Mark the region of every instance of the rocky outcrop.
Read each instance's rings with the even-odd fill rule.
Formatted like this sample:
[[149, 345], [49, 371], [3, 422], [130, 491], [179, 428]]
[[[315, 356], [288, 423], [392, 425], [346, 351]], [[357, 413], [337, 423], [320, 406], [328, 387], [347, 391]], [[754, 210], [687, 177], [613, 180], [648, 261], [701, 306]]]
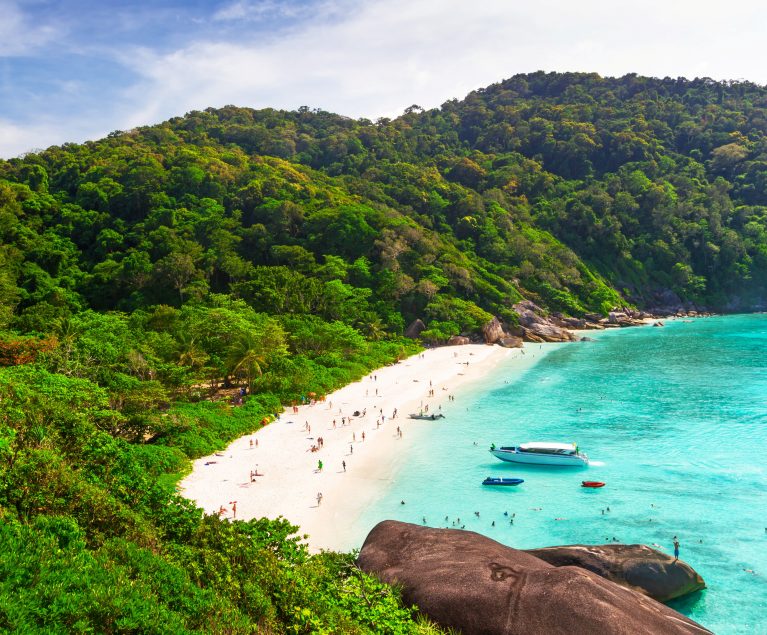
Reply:
[[527, 553], [535, 556], [555, 566], [576, 566], [593, 572], [606, 579], [649, 596], [658, 601], [665, 602], [705, 588], [705, 583], [699, 574], [691, 567], [680, 560], [676, 561], [668, 555], [643, 545], [607, 544], [609, 545], [573, 545], [526, 550]]
[[514, 305], [513, 309], [517, 312], [523, 339], [534, 342], [568, 342], [577, 340], [576, 336], [569, 331], [556, 324], [550, 319], [545, 317], [542, 309], [530, 301], [524, 301]]
[[499, 339], [505, 335], [503, 327], [500, 321], [497, 317], [493, 317], [493, 319], [484, 326], [482, 330], [485, 343], [490, 344], [496, 343]]
[[459, 345], [465, 345], [470, 344], [471, 340], [468, 337], [455, 335], [450, 337], [447, 344], [452, 346]]
[[555, 567], [532, 555], [506, 546], [473, 532], [448, 529], [434, 529], [396, 521], [382, 521], [369, 533], [356, 562], [364, 571], [378, 575], [385, 582], [400, 585], [405, 605], [416, 604], [423, 613], [443, 627], [456, 629], [465, 635], [585, 635], [649, 633], [658, 634], [702, 634], [708, 631], [682, 615], [642, 594], [614, 583], [580, 567]]
[[408, 338], [415, 339], [419, 337], [420, 333], [426, 329], [426, 327], [422, 320], [416, 319], [408, 326], [403, 335]]
[[496, 343], [502, 347], [511, 348], [522, 348], [524, 344], [522, 338], [517, 336], [509, 335], [505, 335], [498, 339]]

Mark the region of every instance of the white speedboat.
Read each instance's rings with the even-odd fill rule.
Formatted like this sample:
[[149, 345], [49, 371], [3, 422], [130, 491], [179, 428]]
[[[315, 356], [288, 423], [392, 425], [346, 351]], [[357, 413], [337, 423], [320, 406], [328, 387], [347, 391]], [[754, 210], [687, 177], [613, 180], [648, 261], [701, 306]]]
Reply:
[[530, 442], [516, 446], [496, 448], [494, 443], [489, 451], [496, 457], [503, 461], [516, 463], [567, 466], [588, 466], [588, 456], [578, 451], [577, 444], [570, 443]]

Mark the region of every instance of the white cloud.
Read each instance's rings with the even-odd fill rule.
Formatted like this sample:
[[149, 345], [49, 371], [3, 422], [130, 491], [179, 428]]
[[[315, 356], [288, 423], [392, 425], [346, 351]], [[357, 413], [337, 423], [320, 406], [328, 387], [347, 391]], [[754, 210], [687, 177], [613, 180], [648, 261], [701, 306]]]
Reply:
[[[153, 123], [194, 109], [231, 104], [255, 107], [296, 108], [304, 104], [356, 117], [394, 116], [413, 103], [429, 108], [517, 73], [539, 70], [594, 71], [606, 76], [632, 72], [653, 76], [709, 76], [716, 79], [745, 78], [761, 83], [767, 82], [767, 68], [760, 53], [767, 35], [767, 10], [756, 0], [731, 0], [727, 3], [686, 0], [646, 0], [642, 4], [596, 0], [539, 0], [535, 2], [511, 0], [372, 0], [351, 6], [344, 0], [329, 1], [302, 8], [313, 12], [310, 20], [296, 20], [288, 31], [265, 34], [253, 29], [248, 40], [234, 40], [228, 31], [227, 41], [196, 41], [165, 55], [148, 49], [123, 52], [123, 62], [141, 77], [137, 84], [126, 88], [119, 104], [105, 104], [103, 121], [89, 121], [92, 130], [124, 129]], [[257, 2], [238, 0], [219, 11], [219, 19], [244, 20], [265, 11], [279, 10], [272, 0]]]
[[214, 21], [237, 21], [241, 20], [252, 21], [257, 21], [263, 19], [268, 16], [273, 16], [290, 17], [296, 15], [296, 9], [289, 4], [279, 3], [273, 0], [263, 0], [259, 2], [247, 2], [243, 0], [238, 0], [218, 10], [213, 16]]
[[60, 33], [59, 29], [49, 24], [33, 24], [20, 9], [18, 3], [5, 0], [0, 0], [0, 57], [25, 55], [55, 39]]
[[66, 135], [72, 135], [69, 131], [62, 130], [59, 125], [43, 124], [27, 125], [14, 123], [0, 118], [0, 157], [8, 158], [18, 156], [24, 153], [45, 148], [53, 144], [63, 143], [72, 139]]
[[540, 69], [594, 71], [615, 76], [631, 72], [658, 76], [709, 75], [718, 78], [748, 77], [763, 83], [767, 75], [760, 56], [748, 54], [762, 47], [765, 11], [755, 2], [716, 3], [703, 12], [700, 2], [648, 0], [640, 7], [617, 2], [542, 0], [534, 4], [499, 0], [469, 3], [464, 0], [392, 0], [371, 2], [343, 20], [332, 23], [312, 23], [275, 41], [254, 41], [249, 43], [197, 42], [163, 57], [150, 55], [133, 69], [145, 76], [138, 93], [146, 97], [132, 120], [136, 123], [146, 123], [194, 108], [227, 104], [294, 108], [304, 104], [355, 116], [389, 116], [414, 103], [429, 107], [516, 73]]

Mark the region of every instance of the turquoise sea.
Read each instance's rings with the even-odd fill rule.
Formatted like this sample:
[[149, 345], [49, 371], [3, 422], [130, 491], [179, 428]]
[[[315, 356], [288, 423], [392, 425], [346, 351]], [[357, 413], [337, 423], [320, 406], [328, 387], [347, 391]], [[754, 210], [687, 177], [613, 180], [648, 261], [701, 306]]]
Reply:
[[[767, 632], [767, 314], [666, 321], [665, 328], [644, 327], [593, 333], [597, 341], [560, 345], [527, 345], [525, 352], [538, 362], [524, 371], [514, 371], [512, 363], [442, 406], [447, 419], [422, 428], [383, 498], [360, 519], [360, 542], [377, 521], [389, 518], [441, 527], [462, 526], [514, 547], [525, 548], [564, 544], [617, 542], [656, 545], [671, 553], [673, 535], [680, 537], [680, 557], [696, 569], [707, 582], [708, 589], [671, 605], [718, 634]], [[576, 441], [593, 463], [586, 469], [520, 467], [502, 463], [488, 453], [489, 444], [508, 445], [528, 441]], [[485, 488], [480, 483], [485, 476], [514, 476], [526, 479], [518, 488]], [[598, 491], [579, 487], [583, 479], [605, 481], [608, 485]]]

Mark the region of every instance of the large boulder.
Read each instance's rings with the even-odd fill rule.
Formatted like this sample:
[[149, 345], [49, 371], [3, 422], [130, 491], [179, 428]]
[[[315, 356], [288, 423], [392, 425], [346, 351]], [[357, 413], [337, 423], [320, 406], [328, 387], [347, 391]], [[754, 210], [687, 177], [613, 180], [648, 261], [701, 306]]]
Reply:
[[422, 331], [426, 330], [426, 327], [422, 320], [416, 319], [408, 326], [403, 335], [408, 338], [415, 339], [419, 337]]
[[571, 545], [528, 550], [525, 551], [555, 566], [576, 566], [586, 569], [618, 584], [645, 594], [661, 602], [665, 602], [705, 588], [705, 583], [700, 575], [691, 567], [680, 560], [675, 561], [668, 555], [641, 544], [609, 544], [605, 545]]
[[514, 305], [513, 309], [517, 312], [519, 324], [522, 330], [522, 336], [525, 340], [533, 342], [565, 342], [576, 341], [577, 339], [570, 331], [557, 325], [544, 315], [542, 309], [530, 301], [525, 300]]
[[457, 629], [464, 635], [600, 635], [604, 634], [625, 635], [640, 633], [667, 634], [702, 634], [708, 631], [682, 615], [646, 596], [621, 586], [579, 567], [555, 567], [525, 552], [513, 549], [473, 532], [448, 529], [436, 529], [395, 521], [384, 521], [375, 526], [364, 543], [357, 562], [362, 570], [378, 575], [384, 582], [400, 585], [405, 604], [416, 604], [423, 613], [443, 627]]
[[497, 317], [492, 317], [494, 318], [482, 327], [485, 343], [490, 344], [496, 343], [499, 339], [505, 335], [502, 324]]
[[522, 348], [524, 344], [522, 339], [523, 338], [511, 335], [506, 335], [498, 339], [497, 344], [503, 347], [508, 348]]
[[471, 341], [469, 337], [464, 336], [454, 335], [449, 338], [447, 344], [452, 346], [457, 345], [465, 345], [470, 344]]

